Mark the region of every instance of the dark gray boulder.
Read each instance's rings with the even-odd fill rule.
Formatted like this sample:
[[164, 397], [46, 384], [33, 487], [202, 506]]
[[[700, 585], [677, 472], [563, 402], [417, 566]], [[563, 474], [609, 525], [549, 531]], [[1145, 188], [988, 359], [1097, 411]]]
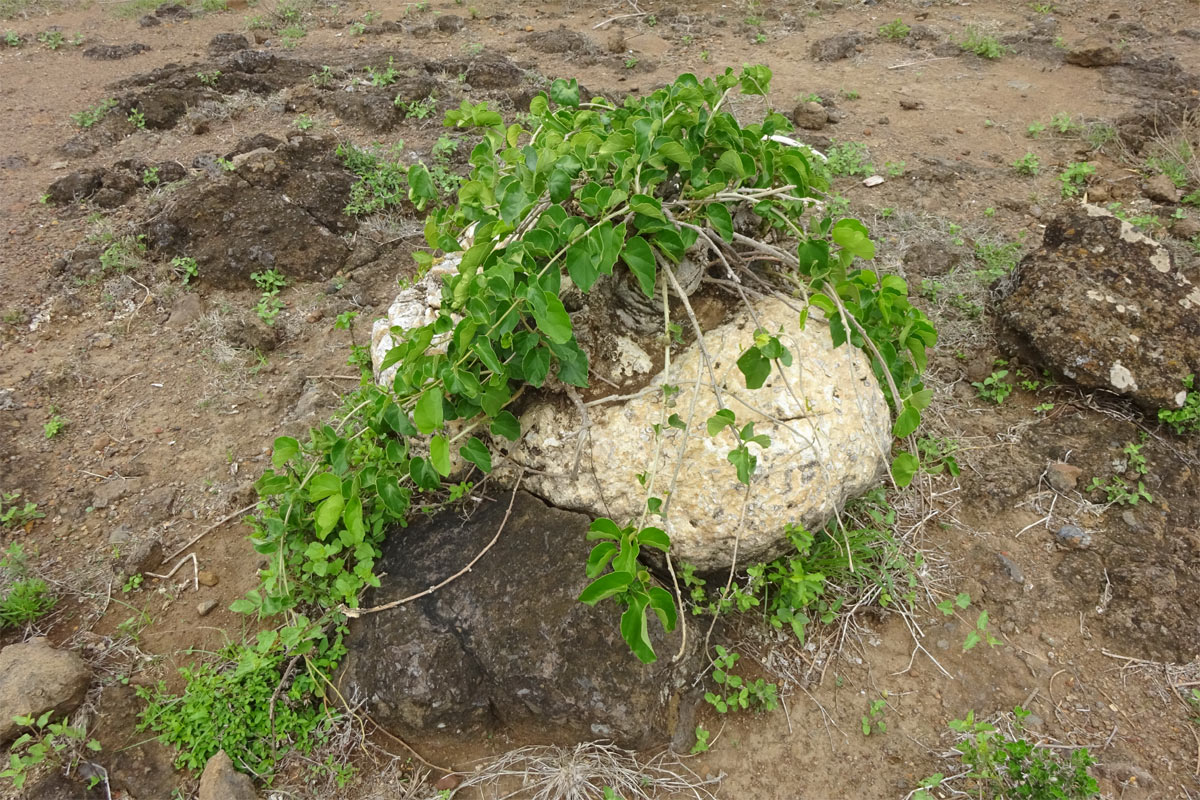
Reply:
[[1015, 339], [1014, 345], [1028, 349], [1036, 360], [1086, 389], [1102, 389], [1127, 396], [1152, 415], [1160, 409], [1180, 407], [1184, 400], [1184, 379], [1190, 374], [1200, 374], [1200, 274], [1186, 275], [1167, 249], [1102, 208], [1085, 204], [1052, 220], [1047, 226], [1042, 247], [1024, 258], [1013, 275], [1011, 290], [998, 304], [1001, 323]]
[[[532, 743], [567, 744], [609, 738], [624, 746], [637, 747], [663, 743], [690, 720], [695, 699], [687, 691], [699, 666], [697, 640], [704, 638], [692, 626], [689, 653], [678, 665], [671, 662], [680, 645], [679, 631], [667, 636], [654, 618], [649, 625], [657, 663], [643, 666], [633, 655], [619, 634], [619, 609], [610, 601], [591, 608], [576, 599], [588, 582], [583, 569], [592, 544], [586, 541], [589, 517], [552, 508], [526, 492], [519, 492], [500, 538], [471, 571], [428, 596], [390, 610], [366, 615], [352, 623], [342, 682], [343, 694], [364, 698], [375, 721], [407, 738], [507, 728], [510, 737], [528, 730]], [[484, 502], [465, 519], [456, 511], [446, 511], [391, 533], [377, 568], [383, 575], [382, 587], [367, 597], [366, 605], [379, 605], [420, 592], [461, 570], [493, 537], [503, 521], [510, 497]]]

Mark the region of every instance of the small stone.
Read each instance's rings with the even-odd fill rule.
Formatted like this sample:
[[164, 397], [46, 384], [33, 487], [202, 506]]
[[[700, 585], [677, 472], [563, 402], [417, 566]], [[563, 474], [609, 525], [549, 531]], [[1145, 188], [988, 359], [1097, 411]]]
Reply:
[[452, 773], [443, 776], [434, 784], [434, 788], [439, 791], [448, 791], [457, 788], [461, 782], [461, 778], [456, 774]]
[[250, 48], [250, 44], [247, 38], [243, 34], [229, 33], [219, 33], [210, 40], [208, 48], [210, 55], [223, 55]]
[[821, 130], [826, 127], [828, 120], [828, 114], [826, 110], [821, 104], [814, 101], [809, 101], [796, 106], [792, 113], [793, 121], [797, 127], [806, 130]]
[[232, 759], [222, 750], [209, 759], [205, 766], [201, 776], [198, 792], [198, 800], [254, 800], [257, 796], [251, 779], [246, 775], [237, 771]]
[[1065, 56], [1066, 63], [1084, 67], [1097, 67], [1114, 65], [1120, 61], [1120, 55], [1114, 46], [1106, 40], [1096, 37], [1090, 37], [1069, 49]]
[[863, 180], [863, 185], [869, 188], [883, 184], [885, 180], [882, 176], [874, 175]]
[[906, 110], [923, 110], [925, 106], [923, 102], [918, 100], [907, 98], [902, 98], [899, 102], [901, 109]]
[[1085, 549], [1091, 546], [1092, 542], [1091, 534], [1073, 525], [1063, 525], [1055, 534], [1056, 541], [1061, 545], [1069, 549]]
[[1025, 577], [1023, 571], [1018, 564], [1005, 554], [1001, 553], [996, 555], [1000, 565], [1003, 570], [1012, 581], [1023, 586], [1025, 583]]
[[55, 719], [74, 711], [84, 699], [91, 677], [90, 671], [84, 661], [72, 651], [54, 649], [45, 638], [34, 638], [26, 642], [7, 646], [0, 650], [0, 741], [6, 741], [16, 736], [20, 729], [13, 720], [14, 716], [25, 715], [38, 716], [51, 710]]
[[1082, 470], [1076, 466], [1062, 462], [1054, 462], [1047, 467], [1046, 474], [1047, 479], [1052, 488], [1059, 492], [1065, 493], [1075, 489]]
[[957, 134], [963, 134], [965, 133], [965, 129], [960, 127], [958, 127], [954, 129]]
[[117, 545], [129, 542], [132, 538], [132, 531], [128, 526], [122, 525], [113, 530], [108, 537], [108, 544], [113, 545]]
[[157, 17], [150, 15], [146, 15], [139, 18], [138, 23], [141, 28], [161, 26], [161, 22]]
[[1143, 526], [1132, 511], [1127, 510], [1122, 512], [1121, 517], [1122, 521], [1133, 531], [1140, 531]]
[[198, 615], [202, 617], [206, 616], [215, 609], [218, 604], [216, 600], [206, 600], [199, 603], [196, 608]]
[[187, 293], [178, 299], [173, 306], [169, 317], [166, 323], [167, 327], [175, 329], [182, 329], [200, 317], [203, 312], [202, 301], [197, 293]]
[[110, 441], [110, 437], [101, 435], [94, 438], [92, 445], [92, 449], [95, 451], [102, 451], [106, 449]]
[[1168, 204], [1173, 204], [1179, 202], [1179, 193], [1178, 189], [1169, 177], [1160, 173], [1147, 180], [1142, 188], [1144, 196], [1153, 201]]
[[106, 349], [112, 347], [113, 343], [113, 338], [111, 334], [107, 333], [99, 333], [92, 337], [92, 347], [100, 349]]
[[197, 574], [197, 581], [202, 585], [208, 587], [215, 587], [219, 582], [219, 577], [213, 572], [201, 570]]
[[1200, 235], [1200, 220], [1194, 219], [1190, 217], [1186, 217], [1173, 223], [1170, 230], [1175, 237], [1182, 240], [1191, 240]]

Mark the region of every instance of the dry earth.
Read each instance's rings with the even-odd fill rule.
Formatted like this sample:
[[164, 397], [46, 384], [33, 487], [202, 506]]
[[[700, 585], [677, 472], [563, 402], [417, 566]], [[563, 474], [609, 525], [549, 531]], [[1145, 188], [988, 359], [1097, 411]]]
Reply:
[[[882, 262], [917, 287], [944, 332], [931, 377], [938, 394], [927, 434], [957, 443], [962, 476], [934, 475], [900, 511], [900, 529], [927, 554], [929, 583], [939, 599], [969, 592], [972, 610], [949, 620], [930, 607], [913, 618], [860, 616], [850, 630], [827, 631], [806, 647], [746, 625], [741, 650], [754, 673], [785, 680], [786, 714], [701, 716], [716, 743], [689, 764], [702, 776], [724, 774], [716, 796], [773, 798], [904, 797], [929, 773], [949, 770], [947, 720], [1027, 707], [1048, 742], [1091, 747], [1104, 797], [1200, 797], [1200, 739], [1183, 694], [1196, 679], [1200, 623], [1200, 450], [1112, 397], [1081, 394], [1065, 384], [1016, 393], [997, 407], [971, 389], [1008, 353], [992, 333], [976, 245], [1012, 243], [1031, 250], [1060, 199], [1056, 174], [1070, 162], [1094, 162], [1091, 198], [1168, 218], [1176, 208], [1143, 198], [1138, 157], [1114, 140], [1095, 150], [1079, 134], [1026, 137], [1027, 126], [1060, 114], [1133, 132], [1153, 123], [1156, 100], [1195, 101], [1200, 62], [1200, 5], [1188, 0], [1025, 3], [846, 2], [612, 3], [359, 3], [296, 6], [305, 34], [290, 47], [278, 28], [255, 26], [287, 9], [264, 2], [138, 26], [154, 6], [107, 2], [59, 5], [2, 1], [22, 47], [0, 47], [0, 314], [0, 489], [37, 503], [46, 518], [3, 532], [3, 544], [22, 542], [66, 598], [44, 626], [4, 635], [4, 645], [38, 632], [86, 652], [97, 668], [89, 721], [110, 772], [133, 774], [165, 799], [176, 785], [193, 797], [195, 778], [169, 772], [169, 758], [134, 732], [133, 684], [173, 678], [175, 669], [241, 635], [245, 622], [226, 607], [256, 583], [256, 562], [236, 513], [248, 506], [274, 436], [301, 431], [336, 408], [349, 341], [332, 321], [349, 309], [370, 320], [389, 304], [420, 220], [345, 235], [355, 268], [289, 286], [275, 327], [256, 322], [254, 289], [200, 277], [186, 287], [160, 258], [124, 274], [101, 270], [102, 237], [167, 211], [168, 190], [142, 188], [118, 208], [38, 202], [55, 179], [129, 158], [199, 170], [253, 135], [295, 136], [300, 112], [328, 142], [405, 142], [405, 152], [428, 159], [442, 112], [466, 97], [519, 105], [541, 77], [577, 76], [591, 91], [646, 92], [686, 70], [707, 75], [734, 64], [766, 63], [776, 75], [769, 103], [787, 111], [814, 93], [827, 112], [811, 142], [864, 142], [885, 183], [872, 189], [845, 178], [836, 187], [877, 234]], [[131, 91], [131, 78], [174, 64], [178, 75], [234, 70], [207, 47], [221, 33], [243, 33], [254, 48], [273, 55], [256, 84], [191, 85], [190, 103], [138, 130], [116, 113], [89, 132], [72, 125], [71, 114]], [[435, 94], [438, 112], [379, 130], [370, 107], [322, 103], [307, 78], [324, 64], [356, 72], [389, 58], [421, 67], [412, 100]], [[194, 552], [214, 586], [148, 579], [139, 591], [123, 592], [113, 566], [146, 541], [161, 541], [165, 554]], [[1153, 502], [1122, 508], [1080, 490], [1142, 436]], [[379, 762], [361, 755], [358, 781], [344, 790], [307, 790], [295, 774], [282, 780], [293, 796], [393, 797]], [[427, 759], [460, 768], [507, 747], [501, 734], [490, 740], [422, 743]], [[1065, 63], [1064, 52], [1092, 36], [1112, 41], [1121, 64], [1096, 69]], [[957, 45], [970, 25], [1000, 37], [1012, 51], [996, 61], [962, 53]], [[1000, 646], [961, 648], [977, 609], [987, 609]], [[1054, 532], [1069, 522], [1089, 531], [1095, 546], [1074, 551], [1056, 545]], [[1045, 468], [1057, 460], [1082, 468], [1078, 489], [1054, 489]], [[863, 736], [859, 720], [879, 697], [886, 697], [887, 732]], [[817, 61], [811, 46], [853, 30], [843, 59]], [[149, 48], [114, 61], [87, 57], [91, 46], [136, 44]], [[886, 41], [876, 30], [898, 16], [915, 29], [905, 42]], [[1022, 177], [1009, 165], [1029, 151], [1041, 160], [1041, 176]], [[475, 66], [499, 54], [528, 72], [509, 74]], [[1197, 253], [1176, 237], [1175, 253], [1196, 271]], [[68, 41], [54, 51], [35, 40], [52, 29]], [[55, 416], [68, 421], [52, 439], [42, 429]], [[183, 544], [232, 514], [190, 550]], [[747, 102], [737, 110], [748, 119], [763, 109]], [[78, 796], [62, 786], [37, 796]], [[361, 34], [351, 25], [377, 13]]]

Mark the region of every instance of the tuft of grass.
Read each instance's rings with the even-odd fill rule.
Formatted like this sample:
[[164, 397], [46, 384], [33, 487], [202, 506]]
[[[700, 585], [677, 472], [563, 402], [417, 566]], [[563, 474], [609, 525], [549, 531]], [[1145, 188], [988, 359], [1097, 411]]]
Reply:
[[993, 61], [999, 59], [1007, 53], [1007, 49], [1003, 46], [995, 36], [983, 33], [973, 26], [968, 26], [965, 33], [965, 39], [959, 44], [962, 50]]
[[891, 22], [881, 25], [878, 29], [879, 35], [887, 39], [898, 41], [907, 38], [911, 31], [911, 27], [906, 24], [899, 17]]

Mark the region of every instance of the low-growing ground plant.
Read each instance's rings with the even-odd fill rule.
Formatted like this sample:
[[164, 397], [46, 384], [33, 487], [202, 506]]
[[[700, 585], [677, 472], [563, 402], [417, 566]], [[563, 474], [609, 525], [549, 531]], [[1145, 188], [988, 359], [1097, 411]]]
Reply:
[[867, 146], [860, 142], [843, 142], [832, 145], [826, 154], [827, 158], [825, 166], [834, 177], [848, 176], [866, 176], [874, 172], [874, 166], [870, 160], [870, 156]]
[[[951, 777], [939, 773], [926, 778], [911, 796], [915, 800], [934, 800], [945, 792], [981, 800], [1003, 800], [1007, 798], [1027, 798], [1031, 800], [1084, 800], [1099, 796], [1099, 785], [1087, 770], [1095, 763], [1087, 748], [1053, 748], [1042, 745], [1039, 736], [1027, 734], [1022, 724], [1030, 713], [1018, 706], [1014, 708], [1012, 722], [1004, 716], [1005, 730], [997, 724], [976, 720], [973, 710], [960, 720], [953, 720], [948, 725], [957, 738], [954, 747], [958, 762]], [[941, 792], [936, 795], [932, 792], [936, 788]]]
[[[13, 721], [23, 730], [9, 748], [9, 759], [7, 768], [0, 770], [0, 778], [7, 778], [16, 790], [22, 789], [33, 769], [46, 766], [62, 769], [69, 773], [83, 758], [86, 751], [97, 752], [101, 749], [99, 742], [88, 738], [85, 728], [69, 725], [65, 718], [56, 723], [52, 721], [53, 711], [48, 711], [36, 717], [27, 715], [13, 717]], [[91, 786], [97, 785], [101, 780], [95, 777], [91, 782]]]
[[256, 314], [267, 326], [273, 326], [278, 315], [285, 306], [282, 300], [278, 295], [287, 285], [286, 276], [274, 269], [251, 273], [250, 277], [261, 292], [261, 296], [255, 307]]
[[1085, 490], [1089, 492], [1102, 491], [1108, 504], [1137, 506], [1141, 501], [1153, 504], [1154, 498], [1148, 491], [1142, 478], [1148, 474], [1149, 466], [1142, 452], [1146, 440], [1144, 435], [1140, 442], [1128, 442], [1122, 450], [1125, 460], [1122, 466], [1118, 461], [1118, 470], [1121, 474], [1111, 474], [1107, 480], [1095, 476]]
[[994, 35], [985, 34], [973, 26], [967, 26], [964, 39], [960, 44], [961, 49], [986, 59], [993, 60], [999, 59], [1007, 53], [1007, 50]]
[[1018, 174], [1031, 177], [1037, 175], [1040, 171], [1040, 161], [1036, 155], [1028, 151], [1025, 155], [1013, 162], [1012, 166]]
[[183, 284], [186, 285], [192, 280], [198, 278], [199, 274], [198, 264], [195, 258], [184, 256], [175, 256], [170, 263], [173, 272], [180, 277]]
[[975, 387], [980, 397], [997, 405], [1002, 404], [1012, 392], [1014, 388], [1009, 377], [1009, 369], [1000, 369], [994, 371], [981, 381], [972, 382], [971, 386]]
[[1060, 188], [1062, 197], [1067, 198], [1078, 196], [1087, 185], [1089, 178], [1095, 174], [1096, 166], [1088, 162], [1072, 162], [1059, 174]]
[[740, 657], [738, 653], [728, 651], [725, 647], [718, 645], [714, 649], [716, 653], [713, 662], [712, 677], [717, 686], [716, 691], [706, 692], [705, 699], [718, 713], [723, 714], [738, 710], [773, 711], [779, 707], [777, 686], [760, 678], [750, 681], [732, 671]]
[[71, 114], [71, 121], [82, 128], [86, 129], [95, 125], [109, 113], [117, 104], [115, 99], [109, 98], [102, 101], [92, 108]]
[[[21, 544], [16, 542], [9, 545], [0, 561], [0, 628], [14, 627], [19, 628], [35, 621], [51, 611], [57, 602], [45, 581], [31, 574], [27, 557]], [[25, 517], [30, 520], [35, 512], [30, 512]]]
[[43, 513], [39, 512], [37, 504], [29, 501], [21, 503], [22, 491], [0, 492], [0, 526], [7, 528], [21, 527], [32, 520], [45, 517]]
[[884, 38], [897, 41], [907, 38], [911, 31], [911, 27], [904, 23], [902, 19], [898, 18], [890, 22], [880, 26], [878, 29], [879, 34]]
[[1183, 379], [1184, 403], [1177, 409], [1161, 409], [1158, 414], [1158, 420], [1166, 423], [1175, 433], [1180, 435], [1200, 433], [1200, 391], [1196, 390], [1194, 374], [1190, 374]]

